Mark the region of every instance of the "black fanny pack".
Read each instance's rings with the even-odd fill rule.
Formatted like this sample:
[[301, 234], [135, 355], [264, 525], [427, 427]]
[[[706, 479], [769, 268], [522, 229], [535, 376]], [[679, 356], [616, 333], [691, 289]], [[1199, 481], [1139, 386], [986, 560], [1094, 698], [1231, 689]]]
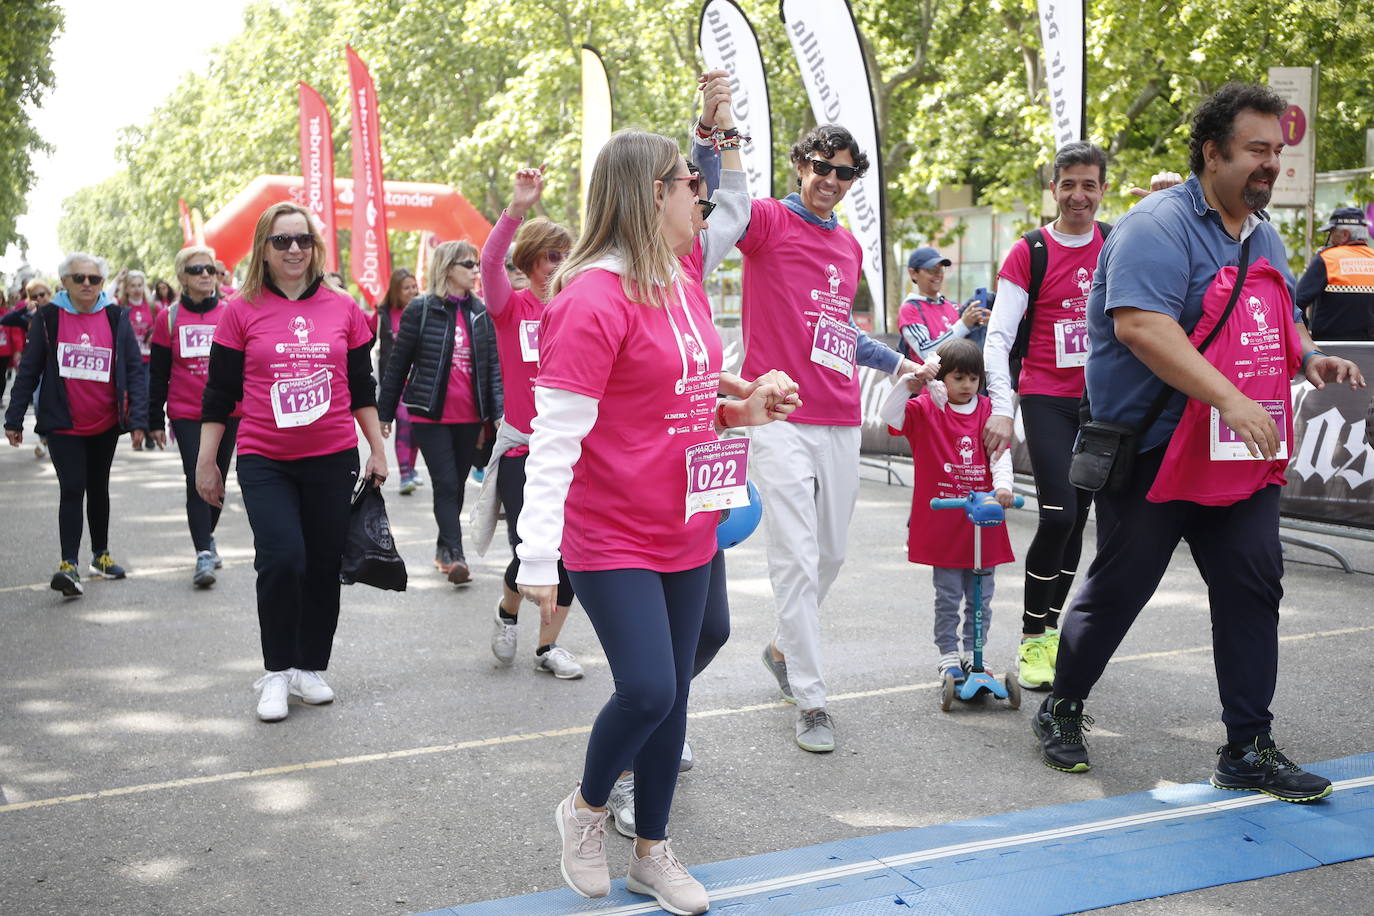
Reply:
[[[1072, 453], [1069, 472], [1070, 483], [1079, 488], [1090, 491], [1120, 492], [1131, 480], [1140, 437], [1158, 420], [1176, 390], [1166, 383], [1148, 408], [1141, 423], [1135, 427], [1092, 419], [1090, 406], [1085, 393], [1080, 413], [1080, 428]], [[1236, 281], [1226, 307], [1217, 323], [1196, 349], [1202, 354], [1209, 347], [1233, 312], [1248, 273], [1250, 236], [1242, 244]]]

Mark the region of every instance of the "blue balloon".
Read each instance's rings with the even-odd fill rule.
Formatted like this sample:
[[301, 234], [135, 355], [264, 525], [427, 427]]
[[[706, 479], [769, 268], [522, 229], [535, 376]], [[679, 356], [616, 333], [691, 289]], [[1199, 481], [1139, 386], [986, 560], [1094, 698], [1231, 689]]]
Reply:
[[728, 549], [745, 541], [758, 528], [763, 512], [761, 495], [751, 480], [747, 485], [749, 504], [722, 510], [717, 529], [718, 546], [722, 549]]

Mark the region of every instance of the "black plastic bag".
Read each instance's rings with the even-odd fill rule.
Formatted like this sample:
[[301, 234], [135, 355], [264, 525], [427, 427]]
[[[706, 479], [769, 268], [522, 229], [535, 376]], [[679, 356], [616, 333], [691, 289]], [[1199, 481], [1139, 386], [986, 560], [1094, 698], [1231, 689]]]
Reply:
[[360, 583], [387, 590], [405, 591], [407, 584], [407, 573], [404, 561], [396, 549], [380, 488], [369, 478], [360, 483], [353, 497], [348, 533], [342, 560], [340, 579], [346, 585]]

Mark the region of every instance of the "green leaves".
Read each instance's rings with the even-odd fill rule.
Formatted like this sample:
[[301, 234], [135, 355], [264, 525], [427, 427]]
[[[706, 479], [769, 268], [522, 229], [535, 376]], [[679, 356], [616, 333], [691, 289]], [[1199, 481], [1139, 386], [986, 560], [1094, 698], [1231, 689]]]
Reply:
[[51, 48], [53, 41], [62, 28], [64, 17], [55, 0], [6, 0], [0, 7], [0, 252], [13, 242], [23, 242], [16, 229], [16, 220], [26, 211], [26, 195], [35, 182], [32, 155], [50, 150], [32, 127], [28, 111], [41, 104], [44, 94], [54, 86]]

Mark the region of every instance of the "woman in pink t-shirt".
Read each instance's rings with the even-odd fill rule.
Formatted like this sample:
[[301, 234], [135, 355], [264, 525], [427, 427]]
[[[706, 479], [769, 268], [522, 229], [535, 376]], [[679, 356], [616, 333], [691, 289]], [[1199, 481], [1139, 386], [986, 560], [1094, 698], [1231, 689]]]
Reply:
[[786, 416], [793, 408], [777, 385], [762, 384], [744, 401], [717, 401], [722, 352], [700, 277], [700, 257], [691, 258], [700, 178], [692, 173], [671, 139], [637, 131], [620, 131], [602, 147], [591, 175], [585, 231], [553, 282], [554, 295], [540, 324], [540, 361], [519, 544], [521, 593], [538, 605], [546, 622], [555, 612], [560, 556], [602, 644], [615, 679], [616, 693], [600, 713], [589, 740], [581, 785], [557, 806], [562, 874], [576, 893], [601, 897], [610, 891], [604, 841], [608, 797], [627, 760], [635, 760], [637, 830], [626, 887], [654, 897], [675, 913], [701, 913], [710, 906], [705, 890], [671, 853], [665, 833], [685, 732], [686, 705], [716, 547], [715, 527], [729, 487], [744, 487], [744, 440], [718, 441], [718, 428], [757, 425]]
[[[196, 468], [198, 459], [203, 395], [208, 375], [210, 349], [217, 326], [228, 307], [218, 296], [213, 249], [203, 246], [183, 247], [175, 256], [175, 270], [184, 291], [179, 301], [171, 304], [158, 318], [151, 340], [149, 426], [150, 436], [159, 447], [166, 447], [165, 422], [170, 421], [182, 462], [186, 485], [186, 507], [188, 523], [196, 555], [192, 581], [197, 588], [208, 588], [216, 582], [216, 570], [222, 567], [213, 535], [222, 510], [205, 502], [196, 491]], [[237, 409], [225, 422], [225, 430], [219, 444], [216, 462], [222, 476], [227, 474], [236, 439], [239, 416]]]
[[[498, 221], [482, 251], [480, 268], [487, 310], [495, 328], [504, 397], [504, 412], [491, 459], [487, 466], [478, 503], [475, 538], [478, 551], [484, 555], [496, 525], [497, 499], [505, 510], [507, 533], [513, 553], [520, 540], [516, 529], [521, 512], [534, 404], [535, 379], [539, 368], [539, 324], [550, 296], [550, 280], [572, 247], [573, 236], [566, 228], [545, 218], [524, 219], [543, 194], [543, 167], [521, 169], [515, 174], [513, 199]], [[556, 643], [575, 595], [565, 569], [559, 562], [559, 592], [552, 620], [540, 627], [535, 658], [536, 668], [562, 679], [579, 679], [584, 671], [571, 652]], [[511, 665], [516, 654], [520, 597], [516, 586], [520, 560], [514, 555], [504, 575], [504, 590], [491, 640], [491, 651], [502, 665]], [[524, 288], [514, 289], [507, 270], [507, 262], [529, 281]]]
[[492, 323], [480, 299], [473, 293], [478, 275], [478, 250], [466, 240], [438, 244], [431, 257], [429, 291], [411, 302], [403, 313], [389, 355], [378, 401], [383, 433], [387, 435], [401, 403], [410, 409], [414, 439], [424, 457], [433, 491], [433, 511], [438, 530], [435, 565], [455, 585], [470, 581], [471, 574], [465, 558], [460, 517], [464, 500], [464, 486], [482, 443], [492, 432], [502, 410], [501, 378]]
[[239, 486], [254, 536], [257, 604], [266, 674], [254, 685], [261, 691], [256, 715], [265, 722], [285, 719], [289, 693], [311, 704], [331, 703], [335, 694], [320, 674], [328, 665], [339, 614], [341, 560], [349, 524], [351, 495], [359, 474], [357, 423], [372, 450], [363, 473], [379, 485], [388, 470], [376, 409], [376, 387], [371, 366], [372, 335], [361, 311], [347, 294], [323, 282], [324, 243], [307, 210], [290, 202], [270, 205], [257, 222], [245, 283], [217, 324], [210, 350], [196, 471], [197, 493], [213, 507], [223, 506], [224, 482], [216, 458], [236, 404], [242, 412], [237, 441]]
[[[136, 338], [125, 313], [103, 289], [108, 269], [104, 260], [84, 253], [69, 254], [59, 269], [63, 287], [53, 303], [39, 307], [29, 324], [26, 345], [5, 417], [6, 436], [13, 447], [22, 443], [25, 414], [31, 401], [35, 403], [36, 432], [47, 441], [61, 491], [58, 518], [62, 560], [50, 584], [68, 598], [83, 594], [78, 567], [83, 501], [90, 526], [92, 552], [91, 571], [104, 579], [123, 579], [126, 572], [110, 557], [108, 535], [110, 509], [109, 476], [120, 433], [130, 431], [135, 447], [140, 446], [147, 424], [147, 391]], [[41, 383], [42, 398], [34, 401]]]
[[[384, 379], [404, 308], [419, 295], [419, 285], [413, 273], [406, 268], [397, 268], [391, 275], [387, 292], [378, 308], [378, 377]], [[395, 419], [395, 447], [400, 477], [400, 495], [411, 495], [423, 482], [415, 468], [415, 448], [409, 410], [402, 404], [398, 404]]]

